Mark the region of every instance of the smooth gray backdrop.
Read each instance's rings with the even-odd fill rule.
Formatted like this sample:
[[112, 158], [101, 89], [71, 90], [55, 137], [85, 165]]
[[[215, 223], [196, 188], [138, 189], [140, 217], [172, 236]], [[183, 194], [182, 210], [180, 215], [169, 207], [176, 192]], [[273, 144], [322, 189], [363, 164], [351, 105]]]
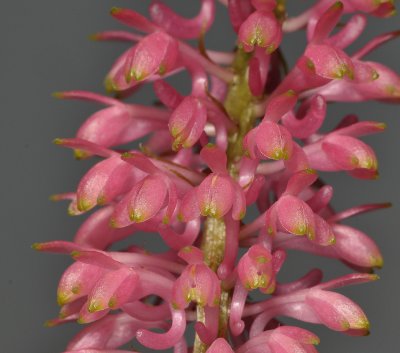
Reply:
[[[72, 137], [79, 126], [99, 106], [82, 102], [60, 101], [50, 98], [51, 91], [81, 89], [103, 92], [102, 81], [110, 66], [125, 46], [118, 43], [96, 43], [87, 40], [88, 35], [97, 31], [122, 27], [107, 14], [112, 6], [131, 6], [145, 13], [149, 1], [96, 0], [52, 1], [13, 0], [4, 2], [0, 14], [0, 99], [1, 105], [0, 134], [1, 173], [0, 194], [1, 219], [0, 288], [0, 351], [6, 353], [61, 353], [68, 341], [79, 328], [76, 323], [47, 330], [42, 325], [44, 321], [57, 315], [55, 293], [58, 280], [64, 269], [71, 261], [67, 257], [36, 253], [29, 248], [33, 242], [72, 238], [82, 219], [69, 217], [66, 213], [67, 203], [54, 204], [47, 200], [51, 193], [72, 191], [91, 163], [74, 161], [71, 152], [52, 145], [53, 137]], [[325, 179], [335, 187], [334, 206], [339, 210], [361, 203], [391, 201], [395, 204], [391, 209], [358, 217], [350, 222], [372, 236], [380, 246], [385, 257], [385, 265], [379, 282], [351, 288], [343, 291], [364, 308], [371, 321], [371, 337], [353, 338], [310, 325], [306, 326], [319, 334], [322, 341], [318, 350], [323, 353], [344, 352], [398, 352], [399, 326], [399, 257], [400, 145], [400, 113], [397, 106], [371, 102], [366, 104], [342, 104], [329, 107], [328, 123], [333, 126], [346, 112], [358, 113], [362, 119], [379, 120], [389, 124], [386, 133], [365, 139], [374, 147], [379, 158], [381, 177], [378, 181], [359, 181], [343, 174], [328, 175]], [[322, 266], [328, 278], [348, 272], [345, 267], [330, 260], [322, 260], [312, 256], [290, 253], [281, 278], [292, 279], [315, 266]], [[233, 47], [233, 34], [228, 25], [226, 14], [219, 5], [220, 14], [206, 42], [210, 48], [229, 50]], [[399, 41], [393, 41], [368, 57], [400, 71]], [[353, 49], [364, 43], [375, 34], [399, 28], [399, 17], [386, 20], [371, 19], [369, 29]], [[291, 65], [301, 52], [304, 44], [304, 33], [286, 36], [283, 48]], [[198, 1], [166, 1], [183, 13], [194, 16], [198, 8]], [[133, 99], [137, 102], [146, 103], [153, 101], [149, 90], [144, 90]], [[290, 8], [295, 11], [313, 2], [309, 1], [288, 0]], [[136, 241], [157, 245], [158, 240], [154, 237], [143, 237]]]

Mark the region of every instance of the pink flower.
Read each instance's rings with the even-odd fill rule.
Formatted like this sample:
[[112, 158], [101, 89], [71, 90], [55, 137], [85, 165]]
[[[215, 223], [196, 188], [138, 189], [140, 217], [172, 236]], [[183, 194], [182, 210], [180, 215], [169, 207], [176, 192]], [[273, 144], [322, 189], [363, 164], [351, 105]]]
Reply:
[[[83, 91], [55, 93], [57, 98], [89, 100], [106, 106], [86, 119], [73, 138], [55, 139], [56, 144], [73, 149], [77, 159], [98, 158], [82, 178], [75, 191], [54, 195], [52, 200], [70, 200], [69, 214], [78, 215], [93, 210], [78, 230], [72, 242], [52, 241], [32, 245], [36, 250], [71, 255], [75, 261], [61, 276], [57, 292], [60, 315], [46, 324], [52, 326], [74, 321], [88, 325], [68, 344], [66, 353], [107, 353], [128, 352], [119, 348], [133, 340], [150, 349], [161, 350], [174, 347], [174, 353], [314, 353], [319, 340], [314, 334], [299, 327], [285, 325], [276, 319], [282, 316], [327, 327], [351, 335], [368, 334], [369, 322], [362, 309], [351, 299], [333, 291], [343, 286], [373, 281], [378, 277], [367, 273], [383, 265], [382, 255], [375, 241], [360, 230], [340, 223], [345, 219], [364, 212], [389, 207], [388, 203], [363, 205], [336, 212], [332, 208], [333, 187], [324, 183], [319, 172], [345, 172], [356, 178], [373, 179], [378, 175], [377, 156], [371, 147], [361, 140], [362, 136], [384, 131], [384, 124], [347, 114], [334, 130], [321, 132], [329, 107], [328, 102], [377, 100], [399, 102], [400, 82], [398, 73], [378, 63], [361, 60], [372, 50], [397, 36], [397, 32], [380, 35], [352, 55], [345, 50], [360, 37], [367, 23], [365, 15], [357, 13], [338, 29], [343, 14], [359, 12], [381, 17], [389, 16], [395, 10], [392, 1], [346, 0], [339, 2], [319, 0], [298, 16], [286, 15], [285, 2], [272, 0], [219, 0], [226, 8], [237, 38], [233, 53], [205, 49], [204, 38], [212, 25], [218, 25], [214, 0], [202, 0], [198, 15], [186, 19], [159, 1], [153, 1], [150, 7], [150, 19], [132, 10], [113, 8], [110, 15], [138, 32], [110, 31], [94, 35], [97, 40], [117, 39], [128, 42], [130, 47], [117, 58], [106, 78], [106, 89], [118, 94], [116, 98]], [[292, 282], [282, 283], [278, 275], [290, 254], [287, 250], [301, 251], [339, 260], [356, 272], [322, 283], [323, 269], [314, 269]], [[279, 47], [285, 33], [307, 27], [307, 45], [295, 65], [284, 74], [284, 52]], [[136, 232], [157, 233], [169, 250], [159, 253], [133, 245], [121, 250], [119, 241], [127, 243]], [[144, 84], [152, 82], [160, 107], [149, 107], [123, 101]], [[190, 79], [190, 91], [182, 95], [166, 78], [184, 70]], [[196, 334], [194, 342], [187, 342], [184, 335], [190, 322]], [[261, 299], [249, 299], [249, 291], [261, 290]], [[198, 39], [199, 50], [189, 44], [186, 39]], [[139, 150], [132, 146], [140, 141]]]

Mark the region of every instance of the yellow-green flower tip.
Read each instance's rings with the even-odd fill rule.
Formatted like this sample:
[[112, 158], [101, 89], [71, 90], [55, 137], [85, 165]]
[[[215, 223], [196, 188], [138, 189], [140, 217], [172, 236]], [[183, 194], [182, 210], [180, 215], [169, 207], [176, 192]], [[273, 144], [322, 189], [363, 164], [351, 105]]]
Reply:
[[88, 39], [92, 41], [96, 41], [100, 40], [101, 37], [100, 36], [98, 33], [92, 33], [94, 34], [90, 34], [88, 37]]
[[49, 328], [56, 326], [56, 324], [54, 320], [46, 320], [43, 324], [44, 327]]
[[64, 143], [62, 138], [55, 138], [52, 142], [57, 145], [62, 145]]
[[90, 202], [87, 199], [83, 198], [79, 198], [77, 201], [77, 207], [79, 211], [83, 212], [89, 210], [92, 206]]
[[75, 250], [71, 252], [70, 255], [71, 257], [75, 259], [79, 257], [81, 254], [81, 252]]
[[70, 295], [67, 293], [63, 292], [59, 292], [58, 294], [57, 292], [57, 302], [59, 306], [62, 306], [68, 303], [69, 303]]
[[336, 9], [342, 9], [343, 7], [343, 3], [341, 1], [337, 1], [332, 7]]
[[114, 15], [120, 13], [122, 10], [122, 8], [116, 7], [112, 7], [110, 11], [111, 14]]
[[52, 95], [54, 98], [61, 99], [65, 98], [64, 92], [60, 92], [62, 91], [58, 92], [53, 92]]
[[31, 248], [37, 251], [43, 250], [42, 249], [42, 244], [37, 242], [35, 244], [34, 242], [31, 246]]
[[130, 152], [125, 152], [121, 154], [121, 157], [125, 159], [133, 158], [134, 156], [134, 154]]
[[111, 308], [111, 309], [116, 307], [117, 303], [117, 301], [115, 297], [113, 297], [109, 300], [108, 305], [108, 307]]
[[82, 160], [88, 158], [90, 156], [86, 151], [78, 149], [74, 149], [73, 154], [75, 159], [78, 160]]
[[103, 310], [104, 309], [100, 302], [96, 301], [97, 300], [93, 300], [89, 303], [88, 307], [88, 311], [91, 313], [92, 313]]

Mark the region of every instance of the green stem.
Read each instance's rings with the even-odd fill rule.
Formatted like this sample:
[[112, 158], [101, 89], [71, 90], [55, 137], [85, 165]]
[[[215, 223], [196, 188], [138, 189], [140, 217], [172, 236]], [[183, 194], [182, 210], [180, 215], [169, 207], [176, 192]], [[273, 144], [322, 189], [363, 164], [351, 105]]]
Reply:
[[[252, 55], [247, 53], [238, 48], [232, 67], [235, 73], [234, 78], [229, 87], [224, 106], [230, 118], [237, 126], [237, 130], [228, 136], [228, 147], [227, 151], [228, 161], [228, 170], [231, 176], [236, 179], [238, 176], [238, 164], [245, 153], [242, 146], [244, 136], [254, 127], [256, 121], [256, 117], [254, 113], [254, 106], [258, 103], [258, 99], [251, 94], [248, 84], [248, 63]], [[215, 273], [223, 260], [225, 248], [226, 228], [223, 219], [217, 219], [208, 217], [205, 222], [201, 247], [203, 251], [206, 263]], [[218, 337], [226, 337], [228, 329], [229, 315], [229, 309], [232, 293], [222, 290], [220, 301], [219, 326]], [[196, 334], [193, 353], [204, 353], [208, 348]], [[204, 323], [205, 319], [204, 314], [204, 309], [197, 305], [197, 320]]]

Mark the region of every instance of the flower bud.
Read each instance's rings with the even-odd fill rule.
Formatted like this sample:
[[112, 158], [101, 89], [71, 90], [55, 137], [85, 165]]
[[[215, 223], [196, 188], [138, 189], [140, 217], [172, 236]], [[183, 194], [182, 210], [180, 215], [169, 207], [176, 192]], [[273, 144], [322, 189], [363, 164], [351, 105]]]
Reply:
[[313, 71], [319, 77], [332, 80], [333, 79], [342, 79], [347, 76], [349, 79], [353, 79], [354, 75], [354, 67], [350, 58], [340, 49], [324, 44], [309, 44], [304, 54], [308, 59]]
[[247, 290], [251, 290], [259, 288], [266, 292], [270, 292], [274, 290], [274, 276], [272, 262], [272, 256], [270, 252], [261, 245], [254, 245], [242, 256], [238, 264], [238, 275], [243, 285]]
[[359, 306], [349, 299], [341, 294], [329, 291], [314, 289], [313, 288], [306, 297], [305, 302], [317, 316], [321, 323], [333, 330], [338, 331], [342, 331], [351, 335], [367, 335], [369, 331], [369, 323], [367, 318]]
[[245, 51], [249, 52], [253, 50], [255, 46], [263, 48], [269, 53], [271, 53], [279, 47], [282, 39], [282, 31], [281, 26], [275, 16], [272, 12], [256, 11], [251, 14], [241, 25], [239, 29], [239, 35], [238, 33], [239, 42], [243, 47]]
[[201, 306], [214, 306], [218, 304], [221, 292], [220, 283], [217, 276], [209, 267], [204, 264], [193, 264], [186, 267], [186, 268], [181, 275], [175, 282], [173, 287], [172, 302], [174, 307], [181, 309], [186, 308], [192, 301]]
[[174, 140], [173, 145], [173, 150], [178, 150], [182, 147], [188, 148], [194, 145], [198, 140], [203, 132], [207, 119], [207, 112], [206, 108], [200, 99], [192, 96], [187, 96], [183, 100], [171, 115], [169, 123], [169, 130]]
[[153, 217], [162, 209], [166, 202], [168, 191], [167, 187], [163, 179], [160, 175], [149, 175], [133, 187], [116, 206], [111, 222], [113, 226], [118, 228], [126, 226], [132, 223], [141, 223], [146, 221]]
[[128, 83], [133, 79], [136, 81], [141, 81], [152, 75], [163, 75], [174, 69], [179, 55], [178, 42], [164, 32], [155, 32], [143, 38], [137, 45], [131, 55], [127, 57], [125, 65], [126, 79]]
[[291, 135], [287, 129], [283, 126], [271, 121], [263, 121], [257, 128], [256, 138], [256, 142], [258, 149], [262, 155], [270, 159], [277, 160], [286, 160], [290, 158], [292, 154], [293, 148], [293, 144]]
[[116, 197], [127, 191], [131, 185], [133, 174], [133, 168], [116, 156], [114, 157], [108, 158], [98, 163], [87, 172], [81, 180], [77, 189], [77, 206], [79, 211], [87, 211], [94, 207], [98, 204], [102, 205], [111, 201]]

